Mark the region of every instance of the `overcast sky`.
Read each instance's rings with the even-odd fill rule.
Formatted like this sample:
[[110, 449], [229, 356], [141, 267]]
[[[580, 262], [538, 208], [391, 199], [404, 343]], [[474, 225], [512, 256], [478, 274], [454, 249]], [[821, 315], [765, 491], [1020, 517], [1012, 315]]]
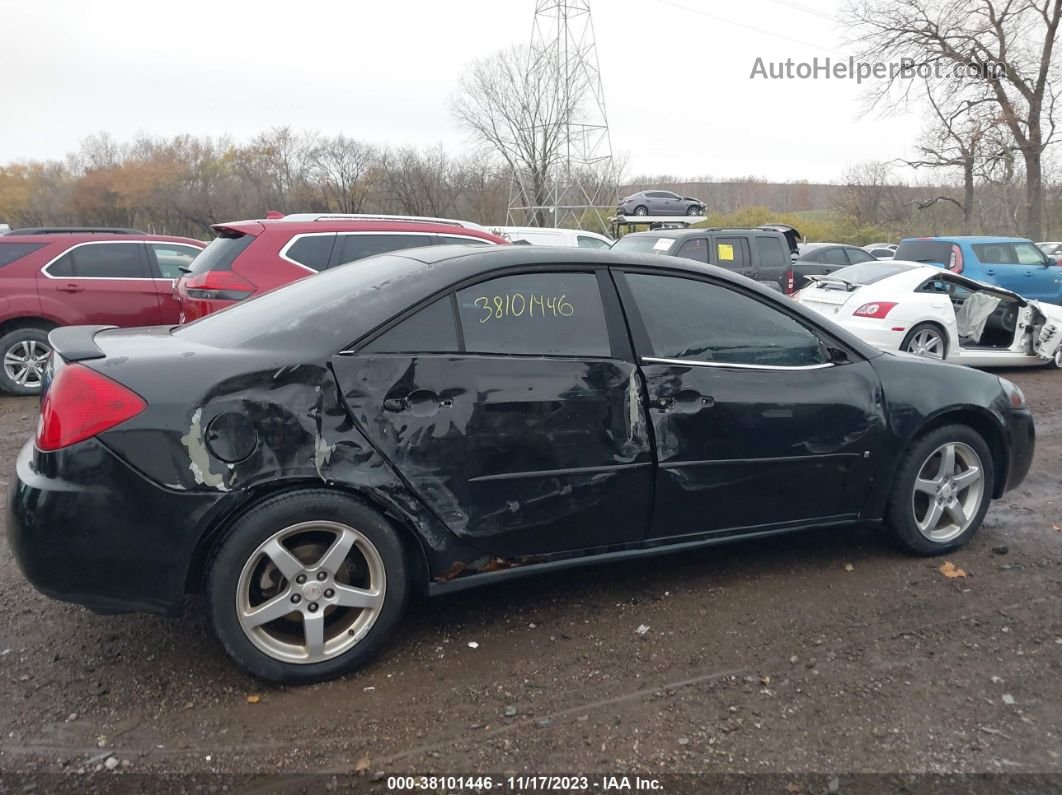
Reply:
[[[122, 141], [138, 133], [228, 135], [240, 140], [277, 125], [347, 135], [379, 143], [464, 147], [468, 140], [450, 111], [450, 99], [468, 62], [504, 47], [529, 43], [536, 0], [311, 0], [178, 0], [0, 0], [0, 88], [4, 109], [0, 132], [0, 162], [63, 157], [86, 135], [105, 130]], [[629, 173], [835, 181], [856, 161], [887, 160], [908, 153], [921, 125], [917, 115], [861, 117], [863, 90], [854, 81], [749, 79], [757, 57], [772, 61], [846, 58], [843, 30], [832, 21], [840, 3], [830, 0], [590, 0], [614, 152], [629, 154]]]

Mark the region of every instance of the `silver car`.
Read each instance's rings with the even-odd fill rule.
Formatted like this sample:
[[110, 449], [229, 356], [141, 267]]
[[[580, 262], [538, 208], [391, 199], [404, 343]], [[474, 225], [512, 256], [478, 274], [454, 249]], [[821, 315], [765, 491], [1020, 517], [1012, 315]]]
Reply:
[[701, 200], [691, 197], [683, 197], [670, 191], [656, 190], [648, 190], [633, 194], [620, 200], [618, 204], [618, 214], [628, 216], [697, 216], [706, 214], [706, 204]]

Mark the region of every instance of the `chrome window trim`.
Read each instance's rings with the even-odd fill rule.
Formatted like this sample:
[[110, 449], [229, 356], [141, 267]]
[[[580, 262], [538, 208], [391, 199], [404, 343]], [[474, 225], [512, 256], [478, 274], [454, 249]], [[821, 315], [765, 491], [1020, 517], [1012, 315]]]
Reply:
[[832, 362], [810, 365], [784, 366], [764, 365], [720, 362], [707, 362], [703, 361], [652, 357], [641, 357], [641, 363], [654, 363], [687, 366], [768, 371], [808, 371], [829, 368], [835, 366]]
[[324, 269], [321, 271], [316, 270], [287, 256], [287, 253], [294, 244], [302, 238], [312, 236], [323, 236], [327, 235], [336, 236], [338, 232], [332, 231], [330, 232], [317, 232], [299, 233], [292, 237], [283, 247], [278, 254], [280, 258], [289, 263], [310, 273], [320, 273], [328, 269], [328, 263], [326, 263]]
[[[127, 277], [101, 277], [79, 276], [54, 276], [47, 271], [54, 263], [76, 249], [84, 246], [109, 244], [132, 245], [143, 245], [153, 241], [133, 240], [102, 240], [98, 241], [87, 241], [76, 244], [66, 249], [43, 266], [40, 273], [50, 280], [63, 280], [124, 281], [131, 280], [152, 281], [162, 278], [151, 275], [138, 277], [133, 276]], [[168, 278], [164, 281], [173, 281]]]

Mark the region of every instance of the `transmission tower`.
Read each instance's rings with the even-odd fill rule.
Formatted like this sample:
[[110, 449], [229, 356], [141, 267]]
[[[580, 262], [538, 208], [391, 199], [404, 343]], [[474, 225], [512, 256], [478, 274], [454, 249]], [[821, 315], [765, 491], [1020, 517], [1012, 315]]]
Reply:
[[544, 190], [535, 190], [530, 175], [514, 172], [512, 176], [507, 223], [580, 228], [606, 226], [605, 220], [616, 205], [611, 143], [589, 0], [537, 0], [528, 58], [529, 79], [553, 80], [556, 85], [548, 95], [553, 108], [546, 114], [548, 129], [535, 130], [540, 134], [560, 137], [557, 156], [549, 166]]

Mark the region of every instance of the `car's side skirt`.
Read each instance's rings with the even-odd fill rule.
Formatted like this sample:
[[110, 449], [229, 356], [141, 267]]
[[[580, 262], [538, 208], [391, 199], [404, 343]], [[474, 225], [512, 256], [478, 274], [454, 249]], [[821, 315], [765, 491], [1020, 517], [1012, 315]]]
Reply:
[[681, 540], [663, 540], [622, 548], [603, 551], [591, 549], [563, 556], [542, 556], [505, 562], [509, 567], [482, 573], [471, 573], [444, 581], [434, 581], [428, 584], [427, 592], [430, 597], [513, 579], [566, 569], [674, 553], [731, 542], [768, 537], [808, 529], [856, 525], [864, 522], [856, 513], [818, 519], [812, 522], [802, 521], [764, 529], [739, 530], [713, 533], [694, 537], [682, 535]]

